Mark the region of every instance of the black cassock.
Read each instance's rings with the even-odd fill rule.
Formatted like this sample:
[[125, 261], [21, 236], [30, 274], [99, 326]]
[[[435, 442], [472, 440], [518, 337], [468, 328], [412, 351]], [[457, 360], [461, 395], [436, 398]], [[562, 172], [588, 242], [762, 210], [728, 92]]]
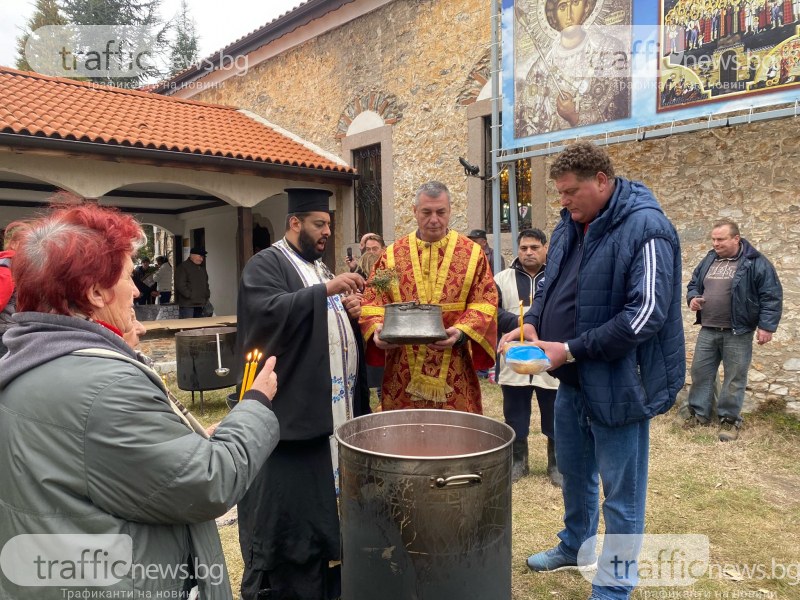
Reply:
[[[340, 533], [329, 441], [333, 428], [326, 289], [324, 283], [306, 287], [295, 269], [279, 249], [274, 246], [258, 253], [245, 266], [239, 288], [237, 312], [237, 344], [239, 357], [255, 349], [277, 358], [278, 391], [273, 401], [273, 408], [280, 425], [280, 442], [238, 505], [239, 538], [247, 577], [249, 572], [274, 570], [287, 563], [302, 564], [317, 560], [340, 560]], [[356, 323], [350, 321], [348, 334], [356, 338], [359, 351], [359, 367], [353, 404], [355, 417], [369, 412], [369, 398], [362, 340]]]

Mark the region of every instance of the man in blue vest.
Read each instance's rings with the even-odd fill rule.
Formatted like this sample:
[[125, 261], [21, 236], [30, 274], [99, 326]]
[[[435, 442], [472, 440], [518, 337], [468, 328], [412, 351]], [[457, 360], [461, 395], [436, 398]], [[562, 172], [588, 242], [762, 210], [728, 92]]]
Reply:
[[[551, 373], [560, 380], [555, 407], [555, 439], [557, 463], [563, 477], [564, 525], [558, 546], [528, 557], [527, 564], [532, 571], [541, 572], [593, 566], [599, 515], [599, 479], [603, 482], [605, 497], [603, 508], [606, 534], [590, 599], [615, 600], [628, 598], [638, 581], [637, 560], [644, 530], [649, 444], [649, 419], [670, 409], [685, 381], [685, 354], [681, 307], [681, 256], [678, 235], [651, 192], [645, 185], [616, 176], [607, 151], [584, 141], [567, 147], [549, 168], [564, 210], [552, 235], [543, 281], [524, 320], [524, 338], [538, 341], [552, 363]], [[518, 339], [519, 329], [506, 335], [502, 341]]]

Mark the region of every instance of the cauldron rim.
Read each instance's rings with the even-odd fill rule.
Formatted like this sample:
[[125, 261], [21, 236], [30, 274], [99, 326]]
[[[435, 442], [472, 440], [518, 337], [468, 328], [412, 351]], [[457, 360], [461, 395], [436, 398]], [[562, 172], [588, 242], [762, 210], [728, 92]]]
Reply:
[[[402, 410], [374, 413], [354, 418], [339, 426], [335, 432], [336, 441], [355, 453], [377, 457], [395, 459], [405, 461], [434, 461], [438, 462], [490, 455], [511, 445], [515, 437], [513, 429], [506, 424], [486, 416], [463, 412], [437, 409], [402, 409]], [[342, 430], [351, 427], [356, 423], [381, 418], [380, 415], [429, 416], [439, 418], [443, 417], [448, 418], [457, 415], [457, 418], [476, 422], [490, 423], [509, 436], [506, 441], [500, 436], [480, 428], [441, 422], [409, 422], [379, 425], [373, 428], [383, 428], [416, 425], [447, 426], [455, 428], [477, 430], [498, 440], [498, 445], [492, 448], [469, 453], [426, 456], [388, 453], [372, 450], [355, 445], [345, 440], [342, 435]]]
[[188, 337], [193, 337], [208, 336], [215, 339], [216, 334], [224, 335], [237, 332], [237, 327], [231, 326], [222, 326], [220, 327], [209, 327], [194, 329], [183, 330], [175, 333], [175, 336]]

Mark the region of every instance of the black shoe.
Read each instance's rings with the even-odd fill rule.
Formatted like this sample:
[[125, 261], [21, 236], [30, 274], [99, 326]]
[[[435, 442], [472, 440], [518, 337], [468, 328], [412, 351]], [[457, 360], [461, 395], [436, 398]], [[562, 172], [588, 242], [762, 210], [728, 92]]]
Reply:
[[523, 440], [515, 440], [512, 444], [512, 483], [516, 482], [523, 477], [529, 475], [528, 446], [527, 438]]

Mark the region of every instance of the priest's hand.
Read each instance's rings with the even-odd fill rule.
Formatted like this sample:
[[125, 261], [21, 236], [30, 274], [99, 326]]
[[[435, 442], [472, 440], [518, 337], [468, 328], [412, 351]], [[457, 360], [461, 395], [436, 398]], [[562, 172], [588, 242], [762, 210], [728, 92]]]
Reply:
[[459, 329], [455, 327], [450, 327], [445, 330], [448, 338], [427, 345], [430, 347], [437, 350], [444, 350], [452, 347], [458, 343], [461, 339], [462, 335], [466, 335]]
[[361, 307], [363, 300], [363, 293], [356, 293], [354, 294], [350, 294], [346, 296], [342, 296], [341, 299], [343, 306], [351, 319], [359, 319], [361, 315]]
[[327, 296], [331, 296], [339, 294], [345, 294], [363, 292], [365, 285], [365, 280], [358, 273], [342, 273], [326, 283]]
[[380, 334], [382, 330], [382, 324], [378, 324], [373, 334], [373, 340], [377, 348], [384, 350], [390, 350], [400, 348], [400, 345], [383, 342], [380, 338]]

